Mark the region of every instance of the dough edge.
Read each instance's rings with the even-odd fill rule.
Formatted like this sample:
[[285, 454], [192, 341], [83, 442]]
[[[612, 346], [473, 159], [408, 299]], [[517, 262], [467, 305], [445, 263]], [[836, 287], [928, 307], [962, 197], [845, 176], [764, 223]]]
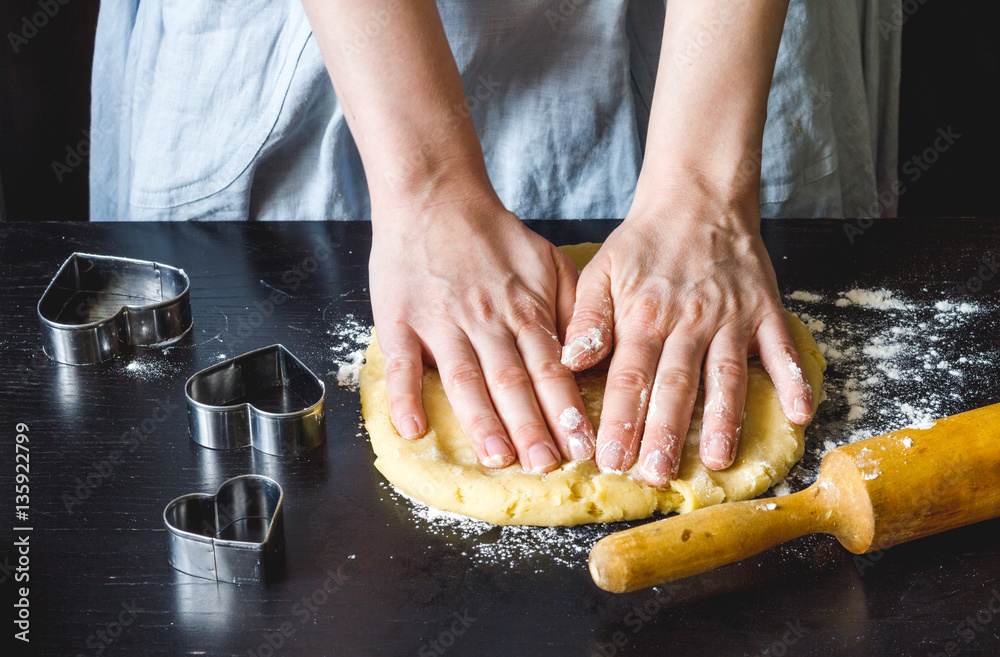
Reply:
[[[438, 509], [501, 525], [558, 526], [640, 519], [659, 513], [686, 512], [713, 504], [754, 498], [785, 477], [804, 452], [806, 425], [794, 425], [784, 416], [772, 382], [757, 358], [750, 361], [747, 398], [737, 459], [730, 468], [715, 473], [699, 463], [698, 444], [703, 398], [699, 397], [681, 461], [679, 478], [663, 491], [649, 486], [640, 479], [635, 466], [625, 473], [600, 473], [593, 460], [565, 462], [556, 470], [545, 475], [527, 473], [517, 463], [501, 470], [485, 468], [478, 461], [447, 400], [437, 370], [424, 367], [423, 398], [430, 431], [420, 440], [409, 441], [398, 435], [390, 421], [383, 356], [374, 335], [359, 377], [362, 413], [376, 459], [375, 467], [395, 486], [408, 495]], [[797, 317], [788, 313], [790, 330], [815, 400], [821, 400], [822, 377], [827, 365], [811, 333]], [[603, 398], [603, 373], [586, 372], [578, 376], [588, 413], [596, 428]], [[601, 245], [588, 243], [563, 247], [581, 269]]]

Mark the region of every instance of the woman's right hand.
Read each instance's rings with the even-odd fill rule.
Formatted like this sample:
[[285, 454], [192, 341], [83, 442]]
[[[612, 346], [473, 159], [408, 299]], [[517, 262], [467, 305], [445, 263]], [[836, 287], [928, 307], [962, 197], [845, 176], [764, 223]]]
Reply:
[[577, 273], [571, 259], [505, 209], [491, 189], [470, 194], [467, 186], [459, 193], [438, 189], [432, 194], [412, 194], [407, 202], [373, 207], [373, 244], [370, 262], [370, 287], [378, 341], [384, 354], [391, 420], [401, 436], [418, 440], [427, 430], [427, 418], [422, 405], [421, 388], [424, 363], [437, 367], [450, 402], [481, 463], [495, 469], [520, 461], [524, 470], [541, 473], [555, 469], [563, 459], [590, 459], [594, 454], [596, 440], [572, 372], [561, 364], [561, 336], [572, 316]]

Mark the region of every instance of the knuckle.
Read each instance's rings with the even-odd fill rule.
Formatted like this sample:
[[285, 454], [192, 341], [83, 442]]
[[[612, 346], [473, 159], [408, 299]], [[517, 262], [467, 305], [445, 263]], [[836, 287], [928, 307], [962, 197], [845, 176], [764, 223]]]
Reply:
[[526, 448], [529, 448], [537, 439], [549, 436], [548, 428], [544, 421], [537, 420], [523, 422], [512, 428], [512, 438]]
[[686, 391], [697, 387], [698, 382], [696, 376], [690, 372], [682, 369], [667, 369], [660, 372], [657, 377], [658, 388], [673, 391]]
[[705, 305], [700, 299], [694, 298], [688, 298], [682, 302], [679, 314], [683, 322], [689, 325], [699, 325], [703, 320], [705, 316]]
[[665, 316], [663, 305], [659, 299], [646, 295], [638, 299], [628, 312], [626, 329], [632, 334], [642, 336], [656, 336], [662, 339], [662, 335]]
[[513, 323], [523, 330], [533, 330], [537, 329], [538, 325], [547, 323], [547, 315], [542, 308], [540, 303], [534, 298], [527, 296], [520, 296], [511, 301], [511, 310]]
[[485, 289], [477, 288], [470, 291], [467, 300], [472, 317], [485, 323], [493, 323], [496, 317], [496, 306], [492, 295]]
[[503, 433], [502, 428], [495, 414], [490, 411], [481, 411], [471, 415], [465, 423], [468, 434], [472, 436], [484, 438], [492, 434]]
[[716, 361], [711, 367], [708, 372], [709, 382], [736, 381], [742, 380], [746, 372], [747, 368], [746, 361], [731, 357], [723, 357]]
[[460, 389], [481, 384], [483, 379], [483, 375], [478, 366], [472, 363], [464, 362], [452, 367], [448, 372], [445, 378], [451, 387], [455, 389]]
[[601, 331], [606, 324], [607, 318], [604, 312], [597, 308], [577, 306], [572, 319], [575, 323], [587, 326], [601, 327]]
[[531, 374], [534, 381], [539, 384], [566, 381], [574, 378], [572, 372], [564, 366], [557, 360], [547, 359], [534, 365], [531, 369]]
[[650, 383], [648, 374], [641, 370], [630, 367], [625, 367], [609, 375], [607, 386], [630, 393], [640, 394], [644, 390], [648, 389]]
[[406, 379], [412, 379], [422, 375], [422, 362], [419, 362], [411, 356], [407, 355], [397, 355], [389, 358], [386, 363], [386, 374], [387, 380]]
[[509, 365], [499, 368], [491, 374], [491, 381], [496, 390], [501, 392], [522, 387], [530, 386], [530, 381], [526, 372], [520, 366], [514, 365]]
[[419, 407], [421, 401], [420, 396], [412, 393], [398, 393], [390, 397], [389, 405], [391, 417], [396, 418], [403, 414], [407, 414], [412, 412]]

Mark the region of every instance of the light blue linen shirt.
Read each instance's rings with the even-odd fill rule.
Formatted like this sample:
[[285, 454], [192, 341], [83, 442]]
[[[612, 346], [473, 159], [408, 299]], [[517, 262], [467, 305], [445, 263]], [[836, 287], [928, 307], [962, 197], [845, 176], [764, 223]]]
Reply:
[[[362, 164], [299, 0], [101, 0], [92, 83], [90, 214], [92, 220], [216, 220], [369, 219], [370, 206]], [[650, 0], [438, 0], [439, 11], [462, 77], [491, 178], [505, 206], [523, 218], [621, 218], [627, 214], [640, 168], [662, 32], [665, 3]], [[791, 0], [769, 98], [762, 159], [761, 207], [763, 216], [852, 216], [896, 213], [891, 185], [896, 178], [901, 0]], [[379, 35], [389, 17], [375, 11], [346, 47], [362, 48]], [[707, 23], [706, 38], [718, 27]]]

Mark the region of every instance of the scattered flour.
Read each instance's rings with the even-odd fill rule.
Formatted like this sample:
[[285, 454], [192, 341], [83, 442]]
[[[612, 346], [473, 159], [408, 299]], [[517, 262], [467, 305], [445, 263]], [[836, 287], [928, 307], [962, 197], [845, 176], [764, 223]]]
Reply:
[[381, 486], [391, 498], [390, 502], [409, 512], [428, 532], [455, 543], [463, 550], [462, 554], [476, 565], [507, 565], [512, 566], [528, 563], [535, 564], [537, 572], [542, 572], [546, 565], [553, 563], [575, 569], [586, 570], [589, 551], [599, 539], [622, 528], [614, 525], [584, 525], [564, 527], [498, 526], [457, 514], [438, 510], [426, 505], [386, 482], [381, 482]]
[[[985, 296], [970, 303], [943, 298], [910, 299], [888, 289], [871, 290], [858, 288], [846, 291], [794, 294], [784, 297], [790, 310], [797, 313], [810, 328], [814, 321], [823, 325], [823, 332], [814, 331], [820, 350], [829, 363], [823, 386], [829, 400], [819, 407], [817, 420], [808, 428], [805, 456], [772, 490], [774, 495], [785, 495], [804, 488], [816, 480], [823, 455], [832, 448], [899, 429], [925, 429], [933, 426], [935, 419], [970, 409], [963, 391], [979, 386], [988, 389], [997, 385], [993, 372], [1000, 355], [1000, 348], [991, 338], [997, 325], [987, 319], [1000, 311], [1000, 303]], [[878, 478], [880, 471], [868, 469], [866, 479]], [[969, 352], [970, 335], [980, 336], [971, 344], [982, 345]], [[904, 436], [902, 446], [911, 448], [913, 439]]]
[[344, 319], [327, 333], [338, 340], [331, 348], [337, 369], [327, 374], [336, 376], [338, 385], [352, 389], [358, 389], [360, 371], [364, 364], [364, 355], [371, 341], [370, 327], [360, 321], [352, 314], [347, 314]]
[[[903, 310], [907, 309], [907, 304], [893, 297], [893, 292], [885, 289], [875, 290], [857, 289], [853, 289], [846, 292], [839, 293], [841, 297], [835, 305], [845, 307], [853, 303], [868, 308], [882, 310]], [[841, 305], [840, 301], [847, 301]]]
[[[891, 290], [853, 289], [845, 292], [822, 294], [798, 291], [786, 297], [790, 310], [798, 313], [817, 336], [819, 348], [828, 361], [824, 384], [826, 402], [819, 407], [817, 420], [808, 429], [805, 455], [786, 477], [771, 489], [774, 496], [785, 496], [814, 483], [824, 453], [839, 446], [905, 427], [912, 429], [929, 429], [935, 419], [968, 409], [962, 393], [966, 385], [995, 386], [996, 381], [990, 379], [990, 368], [1000, 357], [1000, 348], [983, 339], [979, 351], [958, 353], [951, 345], [966, 343], [975, 318], [1000, 311], [997, 302], [955, 303], [944, 300], [899, 299]], [[409, 498], [388, 484], [382, 483], [390, 502], [428, 532], [455, 545], [473, 564], [509, 566], [531, 564], [540, 570], [554, 563], [573, 569], [586, 569], [589, 550], [602, 537], [620, 529], [623, 525], [591, 525], [547, 528], [537, 527], [495, 526], [459, 515], [438, 511]], [[334, 334], [342, 341], [333, 350], [348, 377], [359, 366], [369, 339], [368, 328], [350, 318]], [[874, 460], [862, 475], [869, 482], [882, 474]], [[560, 419], [560, 424], [572, 423], [567, 410]], [[900, 440], [907, 449], [914, 441], [906, 436]], [[956, 385], [955, 372], [963, 377], [961, 386]], [[948, 369], [937, 368], [944, 361]], [[767, 502], [764, 509], [777, 506]]]
[[353, 389], [358, 388], [360, 372], [364, 362], [364, 351], [355, 351], [348, 356], [349, 360], [339, 363], [337, 374], [337, 381], [340, 386]]
[[150, 355], [137, 355], [131, 360], [123, 364], [114, 365], [123, 374], [129, 378], [137, 380], [149, 380], [160, 379], [178, 374], [181, 369], [179, 365], [173, 362]]
[[573, 431], [577, 429], [583, 424], [584, 420], [582, 413], [577, 408], [570, 406], [562, 411], [558, 419], [560, 426], [568, 431]]
[[774, 486], [772, 490], [775, 496], [784, 496], [792, 493], [791, 486], [787, 480], [788, 479], [784, 479]]

